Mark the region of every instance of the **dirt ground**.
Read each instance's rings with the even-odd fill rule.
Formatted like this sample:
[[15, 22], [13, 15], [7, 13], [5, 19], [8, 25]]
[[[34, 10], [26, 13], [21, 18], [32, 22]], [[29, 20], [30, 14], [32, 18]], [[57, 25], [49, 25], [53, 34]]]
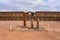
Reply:
[[[0, 21], [0, 40], [60, 40], [60, 22], [58, 21], [40, 21], [39, 23], [39, 27], [42, 27], [46, 29], [48, 31], [28, 31], [30, 30], [24, 31], [16, 31], [14, 28], [16, 28], [19, 24], [20, 26], [24, 24], [23, 23], [22, 21]], [[30, 26], [29, 22], [30, 23], [28, 20], [26, 24], [28, 25], [26, 26]], [[36, 26], [36, 22], [34, 20], [34, 26]], [[13, 31], [9, 30], [11, 29], [14, 29]], [[11, 27], [10, 28], [10, 26], [11, 26]]]

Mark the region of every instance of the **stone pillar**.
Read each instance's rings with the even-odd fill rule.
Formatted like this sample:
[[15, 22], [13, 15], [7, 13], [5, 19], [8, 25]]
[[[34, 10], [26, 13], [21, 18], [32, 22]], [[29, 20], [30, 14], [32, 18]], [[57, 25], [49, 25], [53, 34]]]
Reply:
[[37, 27], [35, 28], [39, 28], [39, 19], [38, 17], [36, 23], [37, 21]]
[[24, 27], [26, 27], [26, 13], [24, 13]]
[[31, 20], [31, 28], [33, 28], [33, 17]]

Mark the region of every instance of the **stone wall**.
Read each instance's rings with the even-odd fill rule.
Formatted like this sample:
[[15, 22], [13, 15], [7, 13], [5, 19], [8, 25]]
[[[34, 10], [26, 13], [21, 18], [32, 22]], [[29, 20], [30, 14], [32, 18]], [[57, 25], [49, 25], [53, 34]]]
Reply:
[[[60, 21], [60, 12], [0, 12], [0, 20], [8, 20], [9, 21], [9, 20], [15, 20], [16, 22], [17, 20], [24, 20], [24, 17], [26, 16], [26, 20], [31, 20], [33, 18], [34, 20], [37, 20], [38, 17], [40, 20], [43, 20], [43, 21]], [[26, 15], [24, 16], [24, 15]]]

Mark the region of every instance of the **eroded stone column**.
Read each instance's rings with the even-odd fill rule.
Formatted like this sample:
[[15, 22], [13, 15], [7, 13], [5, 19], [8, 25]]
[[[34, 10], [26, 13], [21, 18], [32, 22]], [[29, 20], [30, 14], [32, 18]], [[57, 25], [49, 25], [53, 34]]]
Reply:
[[24, 13], [24, 27], [26, 27], [26, 13]]
[[38, 17], [36, 22], [38, 23], [36, 25], [38, 26], [35, 28], [39, 28], [39, 19]]

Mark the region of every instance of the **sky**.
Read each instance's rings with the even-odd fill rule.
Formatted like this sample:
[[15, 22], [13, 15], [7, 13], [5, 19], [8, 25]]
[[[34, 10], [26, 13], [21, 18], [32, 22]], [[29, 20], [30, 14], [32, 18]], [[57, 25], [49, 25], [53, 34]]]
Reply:
[[60, 0], [0, 0], [0, 11], [60, 11]]

